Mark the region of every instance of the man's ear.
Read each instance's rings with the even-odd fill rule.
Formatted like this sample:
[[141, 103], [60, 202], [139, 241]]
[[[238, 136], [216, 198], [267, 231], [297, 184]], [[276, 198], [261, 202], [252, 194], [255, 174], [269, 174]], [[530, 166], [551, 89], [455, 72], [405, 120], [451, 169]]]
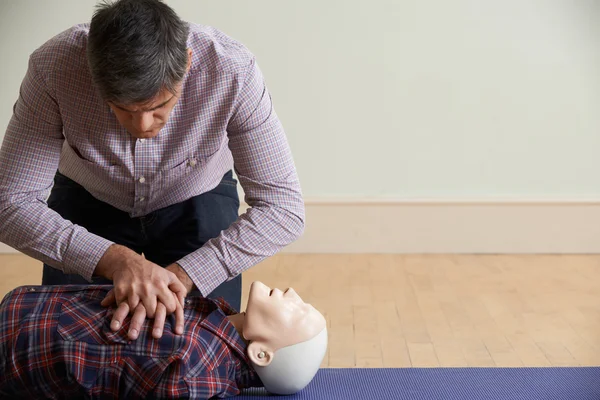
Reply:
[[273, 358], [274, 354], [270, 349], [266, 346], [259, 342], [253, 341], [248, 345], [247, 352], [250, 359], [253, 363], [259, 366], [266, 366], [270, 364]]
[[187, 49], [188, 55], [188, 60], [186, 70], [187, 73], [189, 71], [191, 67], [192, 57], [192, 49], [190, 48]]

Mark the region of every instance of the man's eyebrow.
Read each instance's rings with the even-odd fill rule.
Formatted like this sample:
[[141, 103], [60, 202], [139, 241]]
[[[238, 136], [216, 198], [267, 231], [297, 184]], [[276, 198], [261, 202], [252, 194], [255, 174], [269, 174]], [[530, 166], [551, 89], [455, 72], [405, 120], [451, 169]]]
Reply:
[[[157, 109], [162, 107], [171, 101], [175, 96], [173, 96], [166, 101], [150, 109], [142, 110], [145, 111], [153, 111]], [[133, 112], [132, 111], [120, 106], [113, 103], [115, 106], [116, 107], [124, 111], [131, 112]]]

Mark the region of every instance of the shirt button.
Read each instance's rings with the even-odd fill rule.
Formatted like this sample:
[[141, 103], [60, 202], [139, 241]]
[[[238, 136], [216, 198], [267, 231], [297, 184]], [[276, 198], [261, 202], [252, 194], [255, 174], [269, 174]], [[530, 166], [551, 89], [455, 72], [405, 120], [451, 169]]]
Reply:
[[143, 176], [139, 178], [139, 182], [142, 183], [146, 182], [145, 181], [145, 179]]
[[194, 167], [197, 163], [198, 162], [194, 159], [190, 159], [188, 162], [188, 165]]
[[139, 197], [138, 201], [139, 200], [141, 202], [143, 202], [145, 199], [145, 197]]
[[142, 143], [144, 143], [146, 139], [144, 138], [138, 140]]

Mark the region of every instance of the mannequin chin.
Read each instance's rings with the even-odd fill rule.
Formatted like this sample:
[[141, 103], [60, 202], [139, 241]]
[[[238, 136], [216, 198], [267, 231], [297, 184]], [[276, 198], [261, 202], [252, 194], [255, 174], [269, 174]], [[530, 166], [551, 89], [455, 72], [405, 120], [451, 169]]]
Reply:
[[269, 393], [284, 395], [296, 393], [308, 385], [317, 372], [326, 353], [328, 342], [328, 336], [325, 317], [309, 304], [303, 302], [293, 289], [288, 289], [284, 292], [278, 289], [271, 289], [260, 282], [252, 282], [246, 312], [230, 316], [230, 320], [244, 340], [248, 343], [247, 354], [255, 370]]

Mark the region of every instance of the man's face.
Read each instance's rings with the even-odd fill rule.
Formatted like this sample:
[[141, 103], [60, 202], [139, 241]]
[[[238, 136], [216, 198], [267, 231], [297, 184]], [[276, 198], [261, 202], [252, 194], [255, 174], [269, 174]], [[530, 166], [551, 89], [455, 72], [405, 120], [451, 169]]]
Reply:
[[[108, 103], [114, 114], [122, 126], [133, 136], [139, 139], [152, 138], [158, 135], [159, 131], [166, 124], [171, 112], [179, 99], [184, 82], [180, 82], [174, 89], [175, 94], [166, 89], [161, 90], [152, 100], [139, 104], [119, 104], [111, 102]], [[190, 70], [192, 61], [192, 50], [188, 48], [188, 60], [186, 69], [186, 73]]]
[[174, 94], [165, 89], [148, 102], [141, 104], [131, 104], [125, 105], [109, 102], [109, 106], [120, 123], [131, 135], [139, 139], [146, 138], [152, 138], [158, 135], [159, 131], [166, 124], [170, 114], [179, 99], [181, 88], [181, 83]]
[[322, 315], [312, 306], [304, 302], [296, 292], [291, 288], [284, 291], [273, 289], [259, 282], [253, 282], [250, 289], [244, 325], [244, 335], [246, 339], [266, 343], [270, 348], [275, 349], [308, 340], [322, 330], [325, 325], [325, 321]]

